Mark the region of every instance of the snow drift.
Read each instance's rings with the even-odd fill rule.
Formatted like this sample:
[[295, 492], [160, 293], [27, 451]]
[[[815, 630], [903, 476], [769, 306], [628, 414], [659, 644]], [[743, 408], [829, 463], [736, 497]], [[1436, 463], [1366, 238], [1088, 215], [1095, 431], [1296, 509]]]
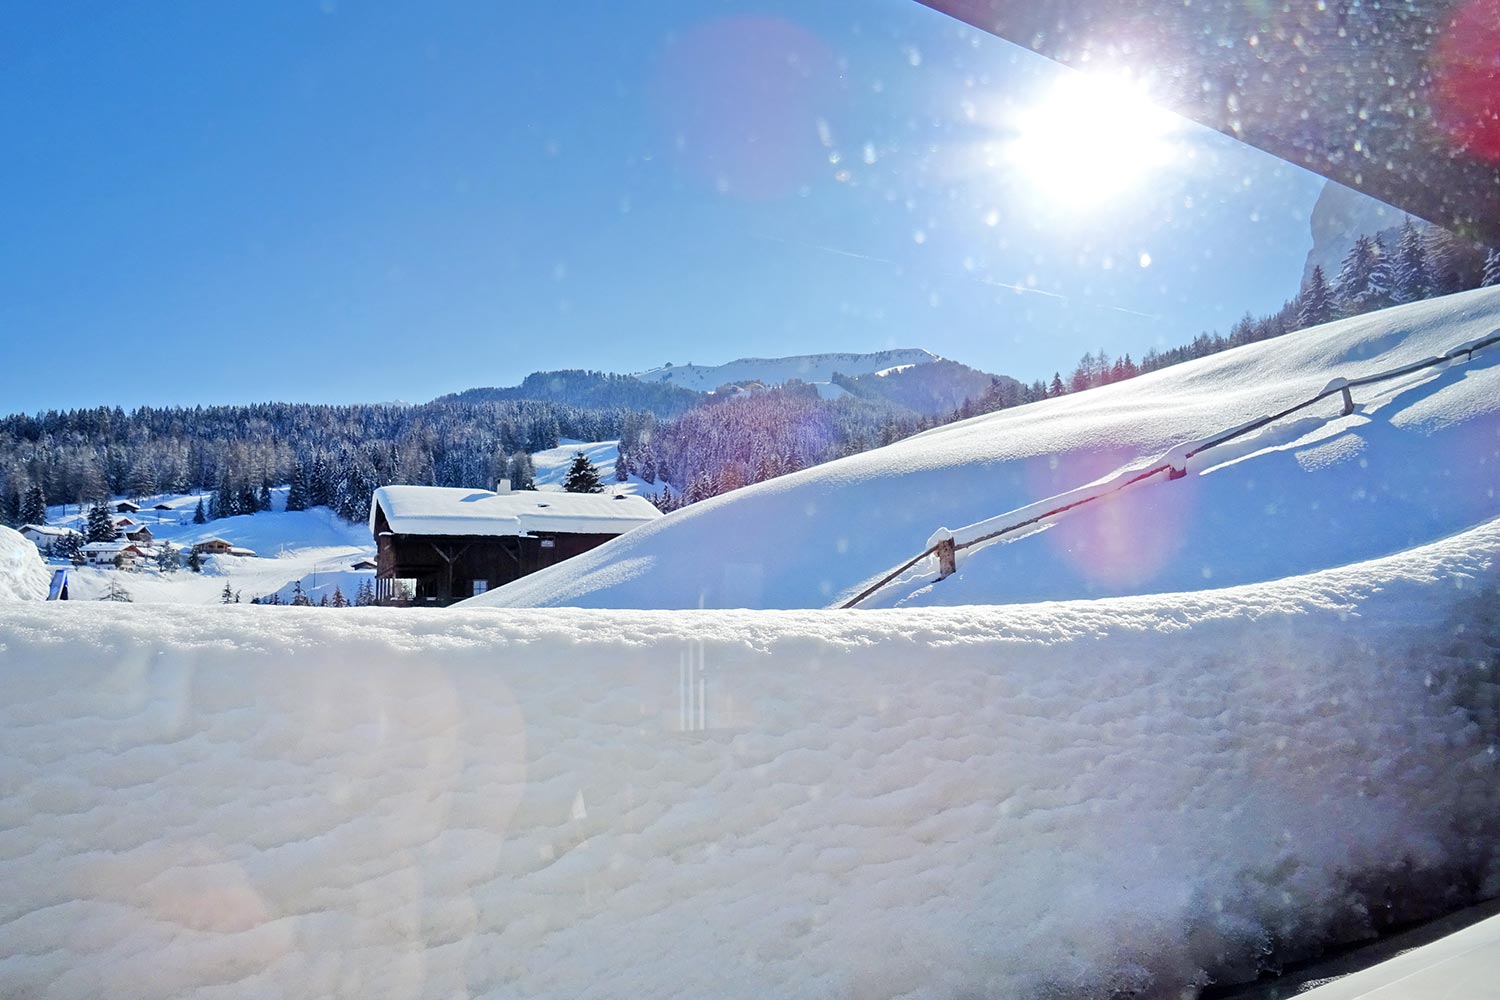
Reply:
[[1262, 962], [1469, 897], [1490, 879], [1496, 782], [1493, 655], [1499, 522], [1393, 558], [1308, 577], [1216, 592], [1031, 606], [870, 612], [447, 612], [14, 604], [0, 616], [0, 990], [6, 996], [877, 997], [1182, 995], [1209, 976], [1252, 976]]
[[[473, 599], [479, 605], [668, 608], [725, 607], [823, 607], [839, 604], [925, 548], [934, 530], [969, 525], [1103, 479], [1184, 442], [1262, 417], [1316, 394], [1337, 377], [1350, 379], [1444, 353], [1500, 328], [1500, 289], [1483, 289], [1361, 316], [1230, 351], [1117, 384], [949, 425], [885, 447], [696, 504], [591, 552]], [[1337, 398], [1231, 448], [1216, 450], [1185, 479], [1142, 490], [1027, 537], [976, 552], [958, 575], [929, 588], [925, 579], [883, 595], [884, 603], [965, 604], [1173, 592], [1271, 580], [1382, 556], [1436, 540], [1500, 514], [1500, 349], [1490, 348], [1468, 362], [1358, 393], [1359, 411], [1343, 418]]]
[[34, 544], [9, 527], [0, 525], [0, 602], [45, 599], [51, 575]]

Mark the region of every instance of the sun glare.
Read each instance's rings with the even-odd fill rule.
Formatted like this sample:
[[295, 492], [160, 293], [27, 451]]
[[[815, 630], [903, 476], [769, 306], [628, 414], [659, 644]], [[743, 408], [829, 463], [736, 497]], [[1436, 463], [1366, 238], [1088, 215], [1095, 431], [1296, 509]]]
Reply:
[[1035, 104], [1014, 114], [1015, 137], [1007, 146], [1007, 161], [1048, 201], [1049, 207], [1091, 208], [1127, 191], [1153, 172], [1170, 164], [1176, 152], [1173, 136], [1180, 120], [1148, 102], [1131, 82], [1102, 79], [1071, 72], [1063, 77]]

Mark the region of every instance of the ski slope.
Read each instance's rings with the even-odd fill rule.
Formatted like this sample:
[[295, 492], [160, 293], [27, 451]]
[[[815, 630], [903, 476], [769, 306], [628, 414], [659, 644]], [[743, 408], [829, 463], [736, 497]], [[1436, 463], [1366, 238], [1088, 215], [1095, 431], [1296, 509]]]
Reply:
[[858, 997], [866, 998], [1190, 996], [1203, 982], [1251, 979], [1262, 965], [1369, 935], [1380, 920], [1418, 917], [1465, 901], [1476, 885], [1494, 889], [1495, 691], [1474, 655], [1500, 640], [1492, 582], [1500, 565], [1500, 525], [1359, 566], [1237, 589], [1063, 604], [854, 613], [446, 611], [11, 603], [0, 621], [0, 995], [40, 998], [387, 996], [418, 998]]
[[[958, 529], [1110, 477], [1188, 441], [1259, 418], [1320, 392], [1334, 377], [1353, 378], [1439, 354], [1500, 328], [1500, 290], [1489, 288], [1390, 309], [1241, 348], [1101, 388], [948, 425], [891, 445], [696, 504], [579, 557], [474, 599], [480, 606], [640, 608], [810, 608], [836, 606], [928, 546], [938, 528]], [[1341, 418], [1337, 399], [1207, 456], [1184, 479], [1152, 485], [961, 560], [958, 575], [933, 585], [934, 571], [882, 592], [870, 606], [1002, 603], [1191, 591], [1278, 579], [1400, 552], [1500, 516], [1500, 351], [1491, 347], [1473, 360], [1359, 392], [1357, 413]]]

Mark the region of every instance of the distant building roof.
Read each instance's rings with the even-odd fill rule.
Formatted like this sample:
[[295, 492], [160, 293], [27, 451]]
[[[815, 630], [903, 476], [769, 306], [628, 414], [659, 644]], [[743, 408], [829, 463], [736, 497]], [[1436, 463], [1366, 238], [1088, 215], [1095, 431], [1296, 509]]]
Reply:
[[117, 553], [128, 551], [139, 553], [139, 548], [133, 544], [114, 542], [91, 542], [82, 546], [80, 551], [84, 553]]
[[169, 505], [165, 503], [159, 503], [152, 508], [155, 510], [161, 510], [165, 511], [174, 509]]
[[81, 533], [73, 529], [57, 526], [26, 524], [17, 529], [22, 534], [30, 533], [60, 537]]
[[141, 510], [140, 506], [127, 500], [118, 502], [114, 506], [117, 511], [128, 511], [133, 512]]
[[414, 486], [383, 486], [374, 492], [369, 523], [374, 534], [377, 510], [383, 511], [392, 531], [398, 534], [469, 536], [515, 536], [552, 533], [618, 534], [662, 517], [660, 510], [640, 496], [532, 491], [501, 493], [470, 489]]

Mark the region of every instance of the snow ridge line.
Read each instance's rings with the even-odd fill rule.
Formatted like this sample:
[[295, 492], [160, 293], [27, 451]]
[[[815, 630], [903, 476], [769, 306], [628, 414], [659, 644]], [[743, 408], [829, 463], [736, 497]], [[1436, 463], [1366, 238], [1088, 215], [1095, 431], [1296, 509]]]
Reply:
[[931, 537], [927, 548], [880, 578], [838, 608], [852, 609], [930, 555], [939, 557], [939, 582], [956, 572], [956, 552], [974, 547], [1120, 492], [1165, 472], [1169, 481], [1187, 476], [1186, 461], [1204, 452], [1241, 438], [1339, 393], [1343, 399], [1343, 416], [1353, 412], [1352, 389], [1397, 378], [1442, 364], [1468, 363], [1476, 351], [1500, 342], [1500, 327], [1485, 337], [1459, 344], [1442, 355], [1354, 379], [1334, 378], [1315, 396], [1272, 414], [1211, 435], [1176, 445], [1145, 470], [1126, 470], [1105, 483], [1077, 488], [957, 530], [940, 529]]

